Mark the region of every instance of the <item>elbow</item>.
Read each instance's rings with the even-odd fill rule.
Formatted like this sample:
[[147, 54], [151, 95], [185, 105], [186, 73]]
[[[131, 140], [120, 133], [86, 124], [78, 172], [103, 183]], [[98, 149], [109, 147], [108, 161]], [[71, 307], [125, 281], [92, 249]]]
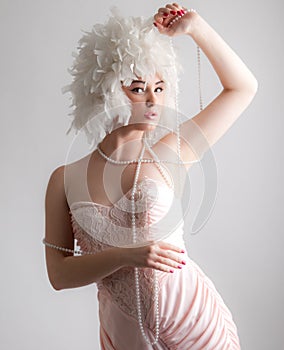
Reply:
[[247, 76], [246, 83], [244, 86], [245, 91], [252, 97], [256, 95], [258, 88], [258, 82], [255, 76], [250, 72], [251, 73]]
[[240, 94], [245, 97], [246, 95], [251, 101], [256, 94], [258, 90], [258, 83], [257, 79], [253, 76], [249, 79], [243, 82], [238, 86], [230, 88], [226, 88], [223, 90], [238, 92], [236, 93]]
[[254, 98], [258, 90], [258, 81], [253, 77], [251, 80], [241, 87], [237, 89], [235, 89], [235, 91], [241, 98], [241, 100], [244, 105], [244, 106], [248, 106], [252, 101]]
[[54, 279], [52, 279], [50, 278], [49, 280], [52, 287], [55, 291], [60, 291], [64, 289], [64, 287], [59, 282]]
[[64, 287], [59, 285], [59, 284], [52, 284], [53, 289], [56, 291], [60, 291], [64, 289], [66, 288], [62, 288]]
[[248, 81], [243, 85], [243, 86], [236, 90], [241, 93], [247, 96], [251, 101], [256, 94], [258, 89], [258, 81], [256, 80], [257, 79], [253, 77]]
[[256, 79], [254, 79], [249, 86], [249, 87], [246, 93], [247, 93], [248, 100], [248, 104], [250, 104], [254, 98], [258, 90], [258, 83]]
[[68, 282], [67, 284], [68, 279], [66, 277], [66, 271], [64, 263], [65, 259], [65, 258], [61, 259], [61, 257], [59, 261], [50, 260], [52, 259], [47, 260], [47, 273], [49, 281], [52, 287], [55, 291], [59, 291], [68, 288]]
[[65, 285], [64, 287], [63, 282], [62, 276], [59, 273], [48, 271], [48, 275], [49, 281], [52, 287], [55, 291], [59, 291], [65, 289]]
[[254, 97], [256, 94], [258, 90], [258, 82], [256, 78], [253, 78], [250, 84], [249, 90], [252, 96]]

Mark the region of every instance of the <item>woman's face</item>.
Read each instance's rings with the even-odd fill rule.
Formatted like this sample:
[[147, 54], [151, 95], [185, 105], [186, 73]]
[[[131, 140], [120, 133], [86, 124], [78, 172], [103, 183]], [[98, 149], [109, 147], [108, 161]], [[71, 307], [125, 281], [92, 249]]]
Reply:
[[133, 80], [131, 86], [122, 86], [123, 90], [132, 103], [132, 115], [129, 121], [129, 124], [144, 124], [144, 126], [151, 125], [156, 125], [159, 120], [164, 103], [165, 97], [165, 84], [158, 74], [153, 77], [148, 79], [146, 84], [144, 79]]

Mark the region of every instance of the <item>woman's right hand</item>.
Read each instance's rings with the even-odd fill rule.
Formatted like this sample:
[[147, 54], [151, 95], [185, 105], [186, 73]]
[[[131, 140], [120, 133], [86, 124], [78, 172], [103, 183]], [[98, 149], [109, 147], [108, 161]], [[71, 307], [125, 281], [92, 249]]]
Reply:
[[184, 258], [184, 250], [167, 242], [160, 241], [158, 242], [151, 242], [149, 245], [135, 248], [122, 248], [122, 255], [123, 265], [128, 266], [151, 268], [165, 272], [169, 272], [173, 273], [175, 269], [181, 269], [183, 265], [187, 264]]
[[193, 30], [195, 23], [199, 16], [195, 10], [188, 10], [184, 7], [183, 7], [176, 3], [171, 3], [173, 4], [168, 4], [164, 7], [160, 8], [154, 16], [155, 23], [153, 23], [158, 29], [160, 33], [170, 36], [175, 36], [179, 35], [186, 34], [190, 35]]

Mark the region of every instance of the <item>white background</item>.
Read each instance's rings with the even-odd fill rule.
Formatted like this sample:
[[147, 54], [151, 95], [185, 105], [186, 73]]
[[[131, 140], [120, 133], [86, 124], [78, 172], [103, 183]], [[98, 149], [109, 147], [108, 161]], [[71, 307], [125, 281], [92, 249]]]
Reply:
[[[75, 50], [82, 30], [90, 30], [93, 23], [105, 21], [110, 5], [117, 5], [125, 15], [150, 16], [164, 1], [122, 1], [58, 0], [16, 1], [0, 0], [0, 32], [1, 54], [0, 58], [1, 178], [1, 252], [0, 349], [18, 350], [99, 349], [96, 285], [57, 292], [51, 288], [46, 273], [44, 251], [41, 241], [44, 235], [44, 200], [47, 183], [52, 170], [64, 163], [74, 134], [64, 135], [71, 122], [68, 118], [70, 99], [61, 93], [61, 87], [72, 81], [66, 69], [72, 64], [71, 52]], [[238, 328], [243, 350], [281, 349], [284, 342], [283, 326], [284, 322], [283, 245], [283, 149], [283, 41], [282, 2], [270, 1], [269, 7], [261, 1], [229, 0], [209, 1], [183, 0], [183, 6], [195, 8], [242, 58], [258, 79], [259, 89], [255, 100], [213, 149], [218, 169], [218, 194], [214, 209], [205, 227], [196, 235], [185, 235], [190, 255], [212, 280], [231, 311]], [[198, 111], [196, 63], [195, 46], [190, 38], [178, 38], [175, 42], [179, 49], [185, 69], [181, 84], [180, 109], [190, 117]], [[202, 54], [202, 80], [204, 97], [206, 105], [220, 90], [220, 84], [207, 59]]]

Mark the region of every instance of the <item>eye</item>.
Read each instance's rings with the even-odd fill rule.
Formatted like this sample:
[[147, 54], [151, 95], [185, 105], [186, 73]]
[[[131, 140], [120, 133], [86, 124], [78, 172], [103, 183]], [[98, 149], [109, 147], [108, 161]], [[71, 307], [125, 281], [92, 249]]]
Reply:
[[137, 93], [143, 93], [144, 91], [144, 89], [140, 87], [135, 87], [137, 88], [134, 88], [130, 91]]
[[156, 88], [155, 92], [161, 93], [163, 90], [163, 88], [159, 87], [157, 88]]

